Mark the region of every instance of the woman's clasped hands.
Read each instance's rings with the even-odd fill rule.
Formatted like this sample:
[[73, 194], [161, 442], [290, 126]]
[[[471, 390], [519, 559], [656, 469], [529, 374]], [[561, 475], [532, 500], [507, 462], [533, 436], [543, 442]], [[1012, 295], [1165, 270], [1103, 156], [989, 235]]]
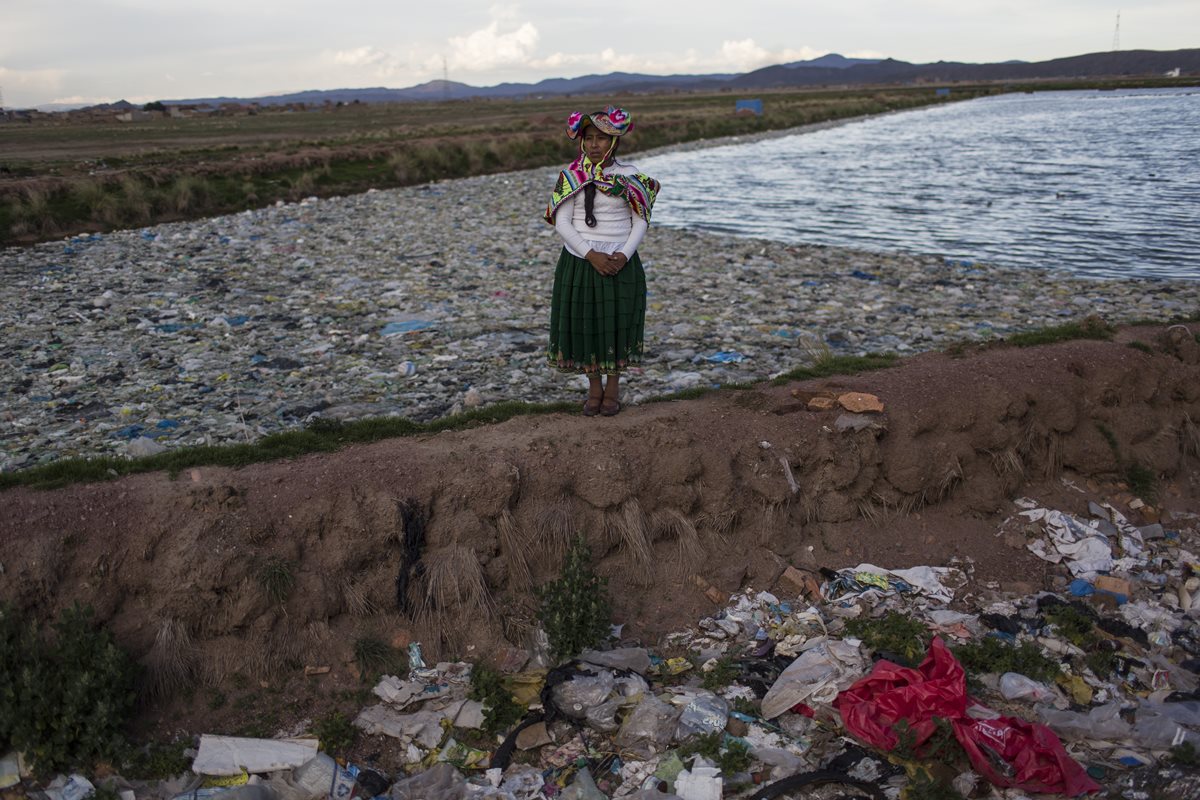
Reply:
[[596, 271], [605, 276], [614, 276], [625, 266], [627, 259], [624, 253], [620, 252], [609, 254], [590, 249], [586, 257], [587, 261], [593, 266]]

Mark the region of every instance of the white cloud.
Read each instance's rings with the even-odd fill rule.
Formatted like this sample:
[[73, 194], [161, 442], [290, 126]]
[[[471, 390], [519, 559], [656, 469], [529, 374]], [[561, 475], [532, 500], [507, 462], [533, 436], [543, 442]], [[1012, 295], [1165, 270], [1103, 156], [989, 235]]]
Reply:
[[369, 45], [342, 50], [321, 52], [321, 60], [326, 63], [348, 71], [351, 75], [363, 78], [380, 79], [388, 79], [404, 73], [407, 65], [400, 59], [388, 51]]
[[0, 85], [10, 90], [15, 89], [30, 92], [53, 92], [59, 90], [67, 73], [64, 69], [49, 69], [27, 70], [12, 69], [0, 66]]
[[335, 51], [330, 54], [333, 63], [340, 65], [353, 67], [375, 65], [386, 61], [390, 57], [387, 53], [372, 46], [368, 45], [346, 50]]
[[596, 73], [619, 71], [654, 74], [737, 73], [756, 69], [766, 66], [816, 58], [828, 52], [805, 46], [798, 49], [788, 48], [773, 50], [761, 46], [752, 38], [738, 40], [726, 40], [714, 51], [704, 55], [691, 48], [682, 52], [652, 56], [634, 53], [620, 53], [610, 47], [595, 53], [557, 52], [542, 58], [530, 60], [527, 65], [534, 69], [547, 71], [573, 67]]
[[539, 39], [539, 34], [533, 23], [525, 22], [513, 30], [501, 34], [499, 21], [494, 20], [487, 26], [463, 36], [448, 38], [450, 52], [447, 57], [449, 67], [456, 70], [471, 71], [482, 71], [501, 67], [528, 64]]
[[730, 70], [742, 72], [757, 69], [766, 66], [816, 58], [825, 53], [806, 46], [796, 49], [785, 48], [777, 51], [771, 51], [757, 44], [753, 38], [732, 41], [727, 40], [723, 42], [718, 53], [718, 60], [723, 66], [723, 70]]

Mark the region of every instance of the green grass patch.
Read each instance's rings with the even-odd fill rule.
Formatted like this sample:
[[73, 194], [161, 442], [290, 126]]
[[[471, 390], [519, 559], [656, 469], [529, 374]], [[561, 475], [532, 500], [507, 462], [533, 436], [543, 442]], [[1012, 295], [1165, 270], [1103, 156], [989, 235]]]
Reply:
[[335, 757], [343, 756], [354, 746], [358, 737], [359, 729], [353, 725], [351, 719], [341, 712], [331, 712], [317, 720], [313, 726], [313, 733], [317, 736], [322, 751]]
[[172, 742], [152, 742], [140, 747], [130, 747], [120, 758], [120, 774], [126, 778], [136, 780], [164, 780], [189, 772], [193, 759], [185, 752], [192, 747], [191, 741], [181, 740]]
[[1111, 340], [1116, 330], [1098, 317], [1090, 316], [1082, 320], [1037, 330], [1014, 334], [999, 341], [998, 344], [1020, 347], [1029, 347], [1081, 339], [1102, 340]]
[[730, 685], [739, 676], [739, 671], [731, 656], [722, 656], [717, 660], [712, 669], [702, 674], [702, 687], [709, 691], [716, 692]]
[[484, 731], [493, 736], [509, 731], [523, 716], [525, 709], [515, 701], [509, 688], [505, 684], [503, 676], [496, 670], [482, 663], [477, 663], [472, 668], [470, 688], [468, 694], [469, 698], [484, 703]]
[[1200, 751], [1190, 742], [1185, 742], [1179, 745], [1173, 746], [1170, 750], [1169, 756], [1171, 763], [1184, 767], [1193, 769], [1200, 768]]
[[927, 651], [932, 635], [924, 623], [899, 612], [890, 611], [882, 617], [877, 619], [854, 618], [846, 622], [846, 631], [851, 635], [861, 639], [873, 651], [889, 653], [904, 659], [909, 664], [918, 663]]
[[396, 671], [402, 661], [398, 652], [388, 644], [375, 636], [361, 636], [354, 641], [353, 652], [362, 680], [367, 681], [373, 681], [378, 675]]
[[699, 755], [715, 763], [726, 777], [748, 770], [751, 764], [749, 753], [749, 744], [733, 737], [727, 737], [723, 731], [715, 731], [711, 733], [690, 737], [678, 748], [678, 756], [685, 761], [692, 755]]
[[1154, 355], [1154, 350], [1151, 345], [1148, 344], [1139, 340], [1133, 340], [1126, 345], [1130, 348], [1138, 350], [1150, 355]]
[[1044, 609], [1044, 616], [1046, 621], [1055, 626], [1059, 635], [1076, 646], [1086, 650], [1092, 647], [1099, 641], [1095, 631], [1094, 620], [1085, 613], [1070, 605], [1064, 604], [1057, 604]]
[[823, 355], [810, 366], [798, 367], [771, 380], [773, 385], [782, 385], [795, 381], [801, 381], [838, 375], [852, 375], [875, 370], [888, 368], [897, 365], [898, 356], [891, 353], [861, 355], [859, 356], [845, 356]]
[[1157, 499], [1158, 489], [1158, 479], [1155, 472], [1142, 464], [1135, 462], [1131, 462], [1125, 466], [1125, 478], [1132, 492], [1141, 499], [1153, 502]]
[[1106, 441], [1118, 462], [1121, 460], [1120, 448], [1114, 432], [1105, 423], [1099, 422], [1095, 422], [1098, 431]]
[[295, 583], [294, 566], [291, 562], [281, 558], [272, 557], [267, 559], [259, 566], [256, 576], [260, 585], [273, 602], [277, 604], [285, 603]]
[[1036, 645], [1030, 642], [1013, 645], [993, 636], [987, 636], [979, 640], [952, 648], [953, 653], [970, 675], [979, 675], [989, 673], [1002, 674], [1008, 672], [1016, 672], [1038, 681], [1051, 682], [1061, 671], [1059, 664], [1044, 655]]
[[107, 457], [66, 459], [15, 472], [0, 474], [0, 490], [20, 486], [44, 489], [58, 488], [75, 483], [108, 480], [126, 475], [165, 470], [173, 475], [191, 467], [216, 466], [234, 468], [321, 452], [331, 452], [352, 444], [377, 442], [384, 439], [466, 429], [502, 422], [515, 417], [540, 414], [576, 412], [579, 405], [573, 402], [543, 403], [539, 404], [509, 401], [424, 423], [416, 423], [401, 417], [381, 417], [348, 422], [318, 419], [305, 428], [272, 434], [252, 443], [180, 448], [153, 456], [137, 459]]

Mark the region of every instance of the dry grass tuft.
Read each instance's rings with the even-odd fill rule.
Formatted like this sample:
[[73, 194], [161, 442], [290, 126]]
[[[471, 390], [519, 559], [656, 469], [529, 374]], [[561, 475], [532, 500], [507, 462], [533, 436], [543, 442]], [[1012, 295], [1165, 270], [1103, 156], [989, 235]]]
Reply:
[[510, 511], [505, 508], [496, 520], [496, 524], [502, 551], [506, 557], [511, 578], [511, 585], [524, 593], [532, 588], [532, 578], [526, 554], [528, 544]]
[[1045, 447], [1045, 467], [1044, 474], [1045, 478], [1051, 478], [1061, 473], [1063, 466], [1063, 448], [1062, 437], [1056, 432], [1051, 432], [1046, 436]]
[[1049, 479], [1060, 473], [1062, 468], [1063, 448], [1061, 438], [1058, 433], [1044, 429], [1031, 419], [1023, 431], [1021, 442], [1017, 448], [1017, 453], [1024, 458], [1040, 459], [1043, 467], [1043, 477]]
[[444, 613], [452, 609], [464, 611], [469, 614], [492, 615], [493, 604], [481, 564], [472, 549], [458, 545], [451, 545], [426, 556], [424, 560], [426, 568], [423, 578], [422, 610], [429, 614]]
[[504, 603], [504, 612], [500, 617], [501, 626], [505, 639], [516, 646], [526, 646], [532, 641], [532, 637], [538, 628], [537, 613], [537, 608], [531, 599], [518, 597]]
[[673, 540], [676, 544], [676, 568], [682, 574], [690, 574], [705, 557], [706, 551], [702, 543], [699, 531], [687, 516], [672, 507], [656, 510], [652, 515], [650, 523], [655, 539]]
[[373, 601], [364, 587], [355, 578], [348, 578], [343, 580], [340, 587], [346, 607], [351, 615], [357, 617], [368, 617], [380, 611], [378, 605]]
[[557, 500], [547, 505], [537, 515], [531, 548], [539, 550], [555, 563], [559, 563], [564, 557], [576, 532], [576, 517], [573, 506], [573, 501], [569, 495], [564, 495]]
[[995, 473], [1007, 482], [1019, 482], [1024, 478], [1025, 468], [1023, 461], [1015, 448], [1011, 447], [1001, 451], [989, 451], [992, 467]]
[[216, 686], [235, 672], [257, 680], [268, 678], [272, 668], [274, 654], [260, 643], [254, 645], [237, 636], [224, 636], [206, 647], [204, 661], [199, 665], [198, 676], [203, 685]]
[[652, 557], [646, 516], [636, 498], [630, 497], [615, 511], [606, 512], [604, 520], [604, 535], [606, 540], [615, 544], [627, 554], [635, 570], [635, 579], [648, 581], [652, 570]]
[[937, 485], [934, 489], [933, 496], [933, 502], [939, 502], [946, 498], [956, 486], [960, 484], [964, 479], [964, 473], [960, 462], [956, 456], [952, 464], [948, 465]]
[[859, 516], [873, 526], [877, 527], [882, 521], [882, 515], [873, 500], [869, 497], [864, 497], [857, 500], [856, 505]]
[[759, 545], [766, 546], [771, 543], [780, 526], [780, 518], [786, 514], [788, 502], [772, 503], [763, 501], [759, 516], [757, 535], [757, 541]]
[[1179, 427], [1180, 446], [1184, 456], [1200, 457], [1200, 425], [1191, 419], [1190, 415], [1185, 413], [1183, 420]]
[[328, 653], [334, 642], [334, 635], [327, 622], [321, 621], [314, 621], [304, 627], [299, 636], [299, 649], [309, 658], [313, 658], [315, 654]]
[[196, 671], [196, 653], [192, 639], [185, 625], [177, 619], [168, 619], [159, 623], [154, 643], [145, 660], [147, 672], [146, 689], [150, 696], [156, 698], [169, 697], [191, 684]]
[[700, 527], [721, 539], [727, 539], [732, 532], [737, 520], [737, 511], [733, 509], [725, 509], [721, 511], [701, 514], [698, 521]]

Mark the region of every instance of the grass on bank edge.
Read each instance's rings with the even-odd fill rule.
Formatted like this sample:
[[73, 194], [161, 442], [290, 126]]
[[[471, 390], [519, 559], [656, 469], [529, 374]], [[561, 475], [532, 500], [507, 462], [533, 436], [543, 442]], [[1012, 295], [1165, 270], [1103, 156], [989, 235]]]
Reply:
[[[157, 455], [134, 459], [116, 456], [65, 459], [9, 473], [0, 473], [0, 490], [24, 486], [39, 489], [57, 489], [74, 483], [104, 481], [139, 473], [166, 471], [173, 476], [186, 469], [205, 466], [237, 468], [256, 463], [293, 458], [313, 453], [332, 452], [350, 444], [371, 443], [385, 439], [460, 430], [498, 423], [520, 416], [575, 412], [579, 408], [576, 402], [534, 403], [507, 401], [483, 408], [419, 424], [400, 417], [377, 417], [345, 423], [334, 420], [318, 419], [301, 429], [271, 434], [251, 443], [179, 448]], [[860, 356], [822, 356], [811, 366], [797, 368], [773, 380], [774, 384], [840, 374], [847, 375], [896, 365], [897, 357], [892, 354]], [[699, 387], [648, 399], [646, 403], [694, 399], [719, 390], [737, 391], [752, 388], [754, 383], [732, 383], [716, 387]]]
[[93, 458], [70, 458], [10, 473], [0, 474], [0, 490], [21, 486], [43, 489], [53, 489], [80, 482], [102, 481], [133, 474], [162, 471], [175, 475], [185, 469], [204, 466], [241, 467], [256, 463], [292, 458], [314, 453], [331, 452], [351, 444], [376, 442], [384, 439], [465, 429], [502, 422], [520, 416], [575, 411], [579, 407], [574, 402], [532, 403], [510, 401], [424, 423], [416, 423], [402, 417], [377, 417], [345, 423], [334, 420], [318, 419], [305, 428], [272, 434], [251, 443], [180, 448], [156, 455], [135, 459], [113, 456]]
[[[272, 434], [252, 443], [182, 448], [158, 455], [136, 459], [110, 457], [66, 459], [10, 473], [0, 473], [0, 490], [22, 486], [49, 490], [80, 482], [104, 481], [133, 474], [165, 470], [174, 476], [184, 469], [205, 466], [238, 467], [321, 452], [331, 452], [349, 444], [377, 442], [384, 439], [466, 429], [501, 422], [519, 416], [576, 412], [576, 402], [536, 403], [509, 401], [421, 424], [399, 417], [378, 417], [346, 423], [321, 418], [303, 429]], [[772, 385], [843, 375], [850, 375], [897, 366], [901, 359], [894, 353], [870, 354], [862, 356], [835, 356], [825, 351], [812, 365], [797, 367], [770, 380]], [[1091, 316], [1082, 320], [1017, 334], [979, 345], [1028, 347], [1080, 339], [1111, 340], [1117, 329], [1099, 317]], [[720, 390], [737, 391], [752, 389], [755, 383], [743, 382], [710, 387], [696, 387], [647, 399], [643, 404], [696, 399]], [[1147, 321], [1122, 324], [1167, 324], [1200, 320], [1199, 312], [1166, 321]], [[952, 345], [944, 351], [953, 356], [956, 345]]]

